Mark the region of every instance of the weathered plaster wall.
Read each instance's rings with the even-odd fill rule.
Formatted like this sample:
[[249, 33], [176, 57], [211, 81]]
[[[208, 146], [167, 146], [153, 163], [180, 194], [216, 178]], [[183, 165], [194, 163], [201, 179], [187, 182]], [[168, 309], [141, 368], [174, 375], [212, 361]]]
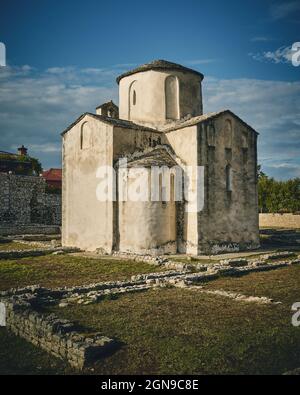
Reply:
[[[179, 88], [178, 118], [180, 119], [188, 115], [194, 116], [201, 115], [203, 110], [202, 106], [201, 77], [191, 73], [185, 73], [177, 71], [168, 72], [164, 71], [155, 71], [151, 70], [149, 71], [141, 72], [121, 79], [119, 87], [119, 111], [121, 119], [130, 120], [136, 123], [151, 126], [158, 127], [167, 123], [166, 114], [166, 106], [165, 83], [167, 77], [172, 76], [177, 77]], [[133, 100], [133, 89], [136, 92]], [[135, 99], [135, 104], [132, 103]]]
[[262, 227], [276, 227], [292, 229], [300, 229], [300, 215], [288, 214], [290, 213], [284, 214], [280, 214], [274, 213], [276, 214], [259, 214], [259, 226]]
[[62, 241], [64, 246], [73, 246], [92, 251], [98, 248], [102, 248], [106, 252], [111, 253], [113, 244], [113, 203], [110, 201], [99, 201], [96, 196], [97, 186], [102, 180], [101, 176], [97, 178], [97, 169], [107, 165], [112, 167], [113, 163], [113, 127], [105, 123], [101, 123], [90, 116], [87, 115], [63, 136], [63, 222]]
[[[177, 231], [178, 235], [178, 251], [190, 254], [197, 254], [198, 250], [198, 218], [197, 211], [191, 207], [193, 195], [196, 193], [197, 187], [197, 177], [196, 173], [191, 173], [192, 175], [190, 187], [190, 202], [189, 200], [189, 196], [186, 196], [186, 201], [183, 207], [178, 207]], [[194, 171], [197, 167], [198, 162], [197, 149], [197, 126], [191, 126], [166, 133], [166, 137], [168, 142], [182, 162], [182, 164], [188, 167]]]
[[[119, 251], [126, 252], [134, 251], [141, 254], [154, 254], [177, 253], [176, 230], [176, 207], [174, 199], [163, 202], [162, 197], [158, 195], [159, 201], [151, 201], [151, 170], [149, 167], [143, 174], [141, 182], [145, 195], [142, 201], [132, 201], [132, 199], [118, 202], [118, 220], [119, 242]], [[129, 169], [126, 177], [129, 188], [136, 179], [135, 169]], [[140, 187], [136, 183], [137, 189]]]
[[[140, 253], [153, 253], [176, 252], [176, 235], [175, 212], [175, 203], [164, 204], [161, 202], [128, 202], [114, 202], [115, 236], [115, 249], [122, 251], [134, 251]], [[148, 150], [167, 142], [164, 134], [160, 132], [153, 132], [138, 130], [127, 129], [116, 127], [114, 130], [114, 161], [121, 157], [129, 157], [136, 152]]]
[[[102, 249], [106, 252], [117, 250], [145, 253], [157, 251], [175, 252], [176, 244], [178, 251], [193, 254], [232, 251], [247, 248], [255, 248], [259, 245], [256, 173], [256, 143], [257, 135], [246, 125], [228, 113], [201, 124], [187, 127], [164, 133], [110, 126], [87, 116], [71, 129], [64, 137], [64, 176], [63, 193], [64, 197], [63, 216], [63, 244], [69, 246], [74, 246], [88, 250]], [[189, 190], [185, 203], [161, 206], [158, 202], [99, 202], [96, 197], [97, 184], [101, 181], [95, 177], [97, 168], [102, 165], [115, 166], [119, 157], [128, 157], [137, 152], [143, 152], [160, 145], [169, 145], [175, 153], [179, 164], [191, 176]], [[196, 204], [197, 188], [201, 175], [197, 171], [197, 166], [204, 167], [204, 191], [199, 189], [198, 194], [204, 193], [204, 207], [201, 209], [201, 200]], [[230, 190], [226, 189], [226, 166], [231, 166]], [[88, 137], [88, 141], [82, 141], [82, 129]], [[174, 227], [174, 217], [177, 223]]]
[[[247, 126], [232, 116], [224, 115], [199, 126], [198, 147], [199, 164], [205, 166], [205, 203], [204, 210], [198, 215], [199, 251], [216, 253], [222, 251], [232, 251], [247, 248], [254, 248], [259, 246], [258, 222], [257, 189], [256, 173], [257, 159], [257, 135]], [[232, 166], [231, 192], [226, 190], [226, 165]], [[229, 121], [232, 126], [232, 134], [229, 129]]]
[[2, 227], [4, 226], [9, 233], [9, 227], [14, 227], [21, 225], [41, 224], [44, 225], [61, 225], [61, 196], [45, 193], [46, 182], [42, 177], [17, 175], [12, 174], [0, 173], [0, 222]]

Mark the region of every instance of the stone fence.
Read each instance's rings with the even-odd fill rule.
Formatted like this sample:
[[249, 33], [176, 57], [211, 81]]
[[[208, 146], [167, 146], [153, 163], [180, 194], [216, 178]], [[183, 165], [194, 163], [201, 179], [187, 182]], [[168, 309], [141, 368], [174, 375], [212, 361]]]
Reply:
[[300, 215], [288, 214], [259, 214], [259, 226], [262, 227], [276, 227], [294, 229], [300, 229]]
[[60, 319], [53, 314], [47, 316], [39, 313], [31, 308], [28, 308], [27, 304], [19, 301], [4, 301], [6, 312], [6, 327], [15, 334], [40, 347], [58, 358], [67, 360], [73, 368], [81, 369], [87, 366], [100, 357], [112, 351], [116, 346], [116, 341], [104, 336], [99, 333], [87, 334], [78, 332], [78, 328], [73, 322], [64, 319]]
[[51, 225], [33, 224], [26, 225], [4, 224], [0, 222], [0, 235], [2, 236], [15, 235], [37, 235], [35, 234], [44, 235], [56, 235], [60, 233], [60, 226], [55, 225]]
[[46, 193], [46, 182], [42, 177], [34, 176], [28, 176], [0, 173], [0, 227], [12, 227], [38, 225], [59, 226], [61, 223], [61, 195], [52, 194]]

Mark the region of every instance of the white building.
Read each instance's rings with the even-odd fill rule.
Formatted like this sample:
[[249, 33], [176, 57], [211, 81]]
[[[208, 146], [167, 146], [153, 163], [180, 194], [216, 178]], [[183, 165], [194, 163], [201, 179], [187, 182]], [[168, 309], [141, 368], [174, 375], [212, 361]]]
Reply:
[[[114, 250], [156, 254], [181, 252], [190, 254], [209, 253], [257, 248], [259, 244], [257, 196], [257, 132], [229, 110], [213, 113], [203, 114], [201, 86], [203, 78], [201, 73], [167, 61], [158, 60], [128, 72], [117, 78], [119, 86], [119, 109], [112, 101], [98, 107], [95, 114], [85, 113], [63, 132], [63, 226], [62, 230], [63, 244], [92, 251], [97, 249], [110, 253]], [[111, 199], [99, 199], [99, 185], [103, 185], [103, 165], [114, 170], [115, 174], [107, 188], [113, 190], [113, 185], [119, 185], [121, 167], [118, 162], [120, 158], [127, 161], [127, 186], [132, 182], [132, 176], [138, 167], [145, 169], [145, 174], [150, 174], [153, 166], [168, 169], [181, 168], [184, 181], [188, 168], [196, 170], [190, 178], [189, 191], [180, 202], [174, 199], [174, 181], [171, 170], [170, 175], [171, 200], [166, 200], [161, 190], [158, 201], [151, 200], [151, 182], [147, 193], [150, 198], [146, 201], [136, 201], [120, 199], [120, 187], [116, 188]], [[194, 200], [201, 201], [201, 210], [190, 210]], [[158, 188], [163, 190], [164, 182], [159, 178]], [[203, 170], [197, 172], [198, 167]]]

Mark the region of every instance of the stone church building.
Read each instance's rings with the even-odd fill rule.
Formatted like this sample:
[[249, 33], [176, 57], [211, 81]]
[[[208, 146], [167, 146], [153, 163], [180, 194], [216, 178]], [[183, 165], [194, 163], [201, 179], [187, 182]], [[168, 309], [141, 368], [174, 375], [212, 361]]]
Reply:
[[[107, 253], [115, 251], [145, 254], [183, 253], [197, 255], [203, 253], [215, 253], [257, 248], [259, 244], [257, 195], [257, 132], [236, 115], [229, 110], [203, 114], [202, 87], [203, 75], [197, 71], [167, 61], [159, 60], [141, 66], [118, 77], [119, 91], [119, 108], [112, 102], [105, 103], [97, 108], [95, 113], [84, 113], [62, 133], [63, 143], [63, 204], [62, 241], [64, 246], [75, 246], [88, 251], [96, 250]], [[142, 168], [147, 175], [153, 167], [161, 169], [163, 175], [167, 169], [179, 168], [183, 178], [188, 168], [197, 169], [189, 179], [189, 192], [180, 200], [174, 199], [174, 173], [170, 172], [169, 189], [171, 199], [166, 199], [163, 194], [167, 188], [159, 173], [158, 199], [120, 199], [120, 179], [131, 182], [137, 169]], [[107, 188], [112, 191], [110, 198], [100, 200], [97, 192], [103, 180], [103, 168], [112, 169]], [[192, 195], [194, 199], [201, 201], [199, 209], [190, 210]], [[121, 163], [126, 163], [126, 172], [121, 174], [122, 167]], [[151, 182], [146, 194], [151, 197]]]

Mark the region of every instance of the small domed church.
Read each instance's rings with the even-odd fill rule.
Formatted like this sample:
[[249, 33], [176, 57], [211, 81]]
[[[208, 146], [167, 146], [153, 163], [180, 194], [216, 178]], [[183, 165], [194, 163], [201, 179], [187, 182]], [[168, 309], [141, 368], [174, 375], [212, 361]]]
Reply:
[[177, 64], [162, 60], [157, 60], [120, 75], [117, 79], [119, 87], [119, 107], [111, 101], [97, 107], [95, 113], [84, 113], [62, 133], [63, 157], [63, 179], [62, 242], [64, 246], [75, 246], [87, 251], [97, 251], [110, 254], [115, 251], [142, 254], [213, 254], [259, 248], [257, 189], [257, 131], [228, 109], [212, 113], [203, 113], [202, 94], [203, 75], [199, 72]]

